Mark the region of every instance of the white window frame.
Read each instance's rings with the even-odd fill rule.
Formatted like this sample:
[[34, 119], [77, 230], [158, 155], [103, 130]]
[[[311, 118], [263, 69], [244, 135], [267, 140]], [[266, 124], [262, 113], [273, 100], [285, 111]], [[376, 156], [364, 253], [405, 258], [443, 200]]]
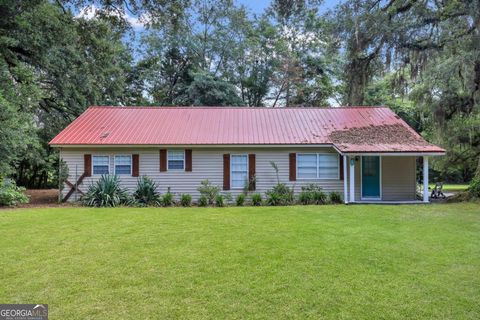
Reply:
[[249, 158], [248, 154], [230, 154], [230, 189], [234, 189], [239, 190], [244, 189], [245, 185], [244, 185], [241, 187], [234, 187], [233, 184], [233, 168], [232, 164], [233, 162], [232, 160], [234, 156], [245, 156], [247, 160], [246, 167], [247, 180], [246, 183], [248, 183], [249, 177]]
[[[320, 152], [318, 153], [297, 153], [296, 170], [297, 174], [297, 180], [339, 180], [340, 178], [340, 173], [341, 167], [339, 163], [339, 154], [331, 153]], [[333, 178], [320, 177], [319, 163], [320, 155], [328, 155], [332, 156], [332, 155], [336, 156], [338, 165], [337, 176]], [[316, 155], [316, 177], [312, 178], [305, 178], [299, 177], [299, 166], [298, 155]]]
[[110, 175], [111, 170], [110, 155], [102, 154], [92, 154], [91, 168], [91, 172], [92, 176], [100, 176], [104, 174], [96, 174], [94, 168], [94, 157], [108, 157], [108, 171], [107, 175]]
[[[167, 160], [166, 158], [167, 164], [167, 171], [185, 171], [186, 157], [186, 155], [185, 150], [171, 149], [172, 150], [167, 150]], [[170, 152], [177, 152], [179, 151], [183, 151], [183, 168], [181, 169], [171, 169], [169, 165], [169, 156]]]
[[114, 155], [114, 174], [117, 175], [116, 168], [117, 162], [116, 164], [117, 157], [130, 157], [130, 173], [128, 174], [119, 174], [124, 176], [128, 175], [132, 175], [133, 167], [133, 159], [132, 154], [117, 154], [119, 155]]

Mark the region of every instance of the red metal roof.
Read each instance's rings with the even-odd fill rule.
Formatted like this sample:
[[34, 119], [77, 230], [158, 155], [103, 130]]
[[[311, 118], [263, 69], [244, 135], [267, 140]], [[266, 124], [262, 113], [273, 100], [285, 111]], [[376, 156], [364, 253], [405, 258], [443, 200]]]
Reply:
[[[381, 107], [311, 108], [254, 108], [224, 107], [101, 107], [95, 106], [89, 108], [49, 143], [56, 146], [67, 145], [267, 145], [286, 145], [333, 144], [342, 152], [445, 152], [441, 148], [428, 143], [393, 112], [389, 108]], [[388, 132], [388, 137], [383, 136]]]

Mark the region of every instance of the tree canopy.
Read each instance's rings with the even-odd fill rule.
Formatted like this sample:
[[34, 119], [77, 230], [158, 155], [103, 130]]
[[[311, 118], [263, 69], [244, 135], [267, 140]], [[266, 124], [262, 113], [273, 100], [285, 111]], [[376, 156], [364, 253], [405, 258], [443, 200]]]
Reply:
[[[49, 140], [90, 105], [198, 105], [268, 107], [325, 107], [341, 105], [385, 105], [390, 107], [427, 139], [446, 148], [447, 156], [434, 160], [434, 168], [441, 179], [452, 181], [470, 180], [480, 166], [480, 1], [384, 0], [362, 0], [342, 1], [326, 12], [320, 0], [272, 0], [266, 11], [255, 13], [231, 0], [154, 1], [150, 0], [57, 0], [5, 0], [0, 3], [0, 132], [2, 136], [0, 176], [13, 176], [19, 184], [31, 187], [43, 187], [56, 185], [57, 152], [48, 147]], [[142, 24], [142, 31], [131, 25], [132, 19]], [[79, 15], [87, 9], [92, 15]]]

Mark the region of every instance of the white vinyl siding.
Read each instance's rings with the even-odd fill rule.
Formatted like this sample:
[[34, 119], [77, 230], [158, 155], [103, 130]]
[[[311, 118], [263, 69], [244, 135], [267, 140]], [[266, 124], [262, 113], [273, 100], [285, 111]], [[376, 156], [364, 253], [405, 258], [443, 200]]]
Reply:
[[[271, 164], [272, 160], [278, 167], [279, 181], [293, 187], [296, 194], [301, 191], [301, 187], [311, 183], [315, 183], [322, 187], [325, 192], [337, 191], [343, 193], [343, 180], [305, 180], [289, 181], [289, 153], [328, 153], [337, 154], [332, 147], [300, 148], [274, 148], [262, 147], [240, 148], [193, 148], [192, 164], [193, 172], [187, 172], [180, 170], [159, 171], [159, 147], [154, 148], [138, 147], [127, 148], [111, 147], [90, 149], [86, 148], [73, 148], [63, 147], [61, 151], [62, 158], [67, 164], [69, 171], [69, 181], [77, 181], [79, 176], [83, 173], [84, 163], [84, 154], [95, 154], [110, 156], [110, 172], [113, 173], [115, 155], [139, 154], [139, 176], [146, 175], [153, 179], [158, 186], [158, 191], [162, 193], [167, 192], [168, 188], [174, 193], [177, 201], [181, 193], [189, 193], [196, 202], [199, 196], [198, 188], [201, 181], [207, 179], [213, 184], [222, 188], [223, 184], [223, 154], [228, 153], [232, 155], [237, 154], [248, 154], [252, 153], [256, 155], [256, 191], [265, 197], [265, 192], [273, 187], [277, 182], [277, 176]], [[120, 179], [122, 186], [127, 188], [132, 194], [135, 190], [137, 185], [137, 178], [130, 175], [120, 175]], [[101, 175], [94, 175], [85, 178], [79, 189], [85, 192], [91, 184], [96, 183]], [[229, 190], [233, 197], [243, 192], [243, 188]], [[80, 195], [76, 194], [71, 197], [71, 201], [78, 200]], [[70, 189], [67, 185], [63, 190], [64, 196]]]
[[168, 166], [167, 169], [170, 170], [184, 170], [185, 166], [185, 154], [184, 150], [168, 150], [167, 155], [167, 162]]
[[382, 178], [382, 200], [388, 200], [392, 201], [401, 200], [416, 200], [416, 157], [384, 157], [381, 158]]
[[[381, 188], [382, 200], [387, 201], [416, 200], [416, 156], [381, 156]], [[361, 161], [359, 160], [355, 162], [355, 171], [354, 175], [355, 185], [355, 201], [361, 201]], [[347, 187], [350, 188], [349, 170], [347, 170]]]
[[248, 178], [248, 157], [245, 153], [245, 155], [231, 155], [231, 188], [237, 189], [244, 188], [247, 182]]
[[132, 173], [132, 156], [130, 155], [115, 155], [115, 174], [118, 175], [131, 175]]
[[92, 155], [92, 163], [93, 169], [92, 171], [94, 175], [98, 175], [109, 174], [109, 156]]
[[299, 153], [297, 156], [297, 173], [298, 179], [339, 179], [339, 158], [337, 154], [326, 154], [322, 153], [308, 154]]

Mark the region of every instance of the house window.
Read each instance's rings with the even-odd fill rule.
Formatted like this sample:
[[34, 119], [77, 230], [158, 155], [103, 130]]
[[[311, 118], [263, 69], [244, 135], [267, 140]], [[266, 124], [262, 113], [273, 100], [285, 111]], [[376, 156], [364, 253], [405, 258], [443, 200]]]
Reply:
[[298, 154], [297, 158], [298, 170], [297, 169], [299, 179], [313, 179], [317, 178], [317, 154]]
[[337, 154], [321, 154], [318, 153], [314, 154], [297, 154], [297, 170], [299, 179], [339, 179], [339, 159]]
[[109, 174], [109, 156], [97, 156], [93, 155], [92, 158], [93, 174], [98, 175], [105, 174]]
[[231, 188], [245, 188], [248, 178], [248, 155], [231, 155]]
[[118, 175], [131, 175], [132, 163], [132, 159], [131, 155], [119, 155], [115, 156], [115, 174]]
[[185, 166], [185, 152], [182, 150], [170, 150], [169, 149], [167, 158], [169, 159], [167, 160], [168, 166], [168, 170], [184, 170]]
[[322, 179], [339, 179], [339, 158], [337, 154], [318, 154], [319, 172], [319, 178]]

